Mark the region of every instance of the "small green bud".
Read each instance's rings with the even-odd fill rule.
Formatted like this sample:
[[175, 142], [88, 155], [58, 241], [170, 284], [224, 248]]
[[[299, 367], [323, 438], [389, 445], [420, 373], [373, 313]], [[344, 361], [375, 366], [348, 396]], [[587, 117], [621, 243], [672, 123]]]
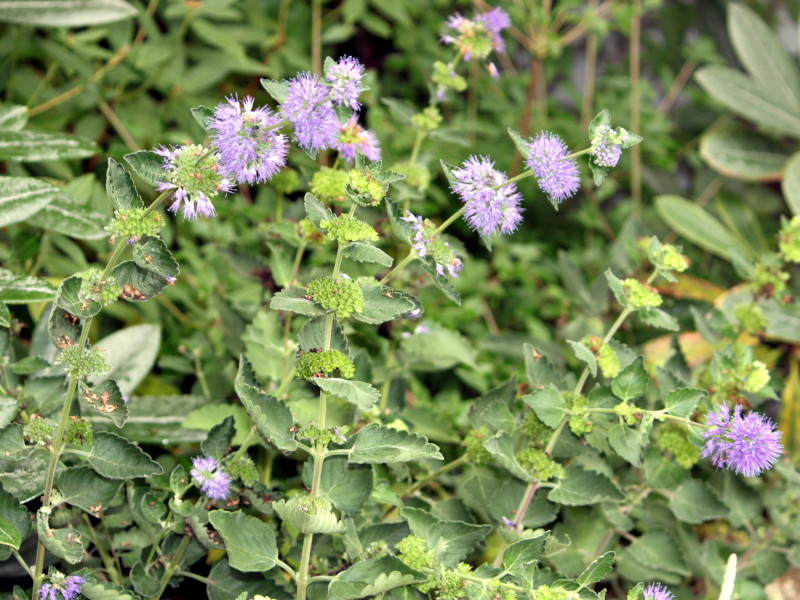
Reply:
[[755, 359], [747, 369], [748, 373], [744, 383], [744, 390], [751, 393], [757, 393], [769, 383], [770, 379], [770, 374], [765, 364]]
[[544, 585], [537, 588], [533, 593], [533, 600], [568, 600], [569, 596], [567, 595], [567, 591], [560, 587], [552, 587]]
[[550, 428], [539, 419], [535, 412], [532, 410], [526, 413], [521, 425], [521, 431], [529, 438], [531, 446], [540, 447], [545, 446], [554, 430]]
[[31, 443], [38, 444], [49, 444], [53, 433], [53, 426], [39, 415], [33, 414], [23, 428], [23, 434]]
[[299, 236], [306, 244], [319, 243], [327, 240], [314, 226], [307, 218], [303, 218], [298, 223], [297, 231]]
[[341, 351], [334, 349], [324, 351], [320, 349], [309, 349], [301, 352], [298, 357], [296, 365], [297, 377], [309, 380], [314, 377], [327, 377], [334, 371], [338, 370], [342, 378], [349, 379], [354, 376], [355, 370], [353, 363]]
[[615, 413], [624, 419], [629, 426], [633, 426], [641, 416], [639, 409], [635, 406], [623, 401], [616, 405], [614, 408]]
[[[412, 122], [417, 126], [425, 130], [432, 131], [439, 128], [443, 120], [440, 112], [436, 106], [429, 106], [421, 112], [412, 117]], [[465, 87], [466, 89], [466, 81], [464, 81]]]
[[76, 274], [82, 280], [81, 287], [79, 291], [78, 299], [86, 303], [91, 302], [98, 302], [104, 307], [112, 303], [117, 301], [122, 290], [111, 275], [101, 282], [102, 272], [98, 267], [92, 267]]
[[537, 448], [528, 448], [517, 453], [517, 459], [520, 465], [534, 477], [538, 481], [546, 481], [553, 478], [557, 479], [561, 479], [566, 475], [563, 466], [548, 457], [545, 452]]
[[296, 438], [302, 440], [310, 440], [312, 447], [318, 444], [327, 446], [333, 443], [339, 445], [346, 443], [347, 441], [346, 435], [350, 430], [349, 426], [345, 425], [327, 428], [321, 428], [311, 422], [309, 425], [299, 429], [296, 434]]
[[112, 234], [112, 242], [118, 237], [134, 242], [146, 237], [152, 236], [156, 236], [165, 223], [157, 211], [152, 211], [148, 213], [146, 208], [132, 208], [123, 210], [115, 210], [115, 218], [104, 228]]
[[228, 462], [225, 466], [226, 472], [230, 474], [232, 478], [241, 480], [244, 486], [251, 489], [259, 480], [259, 476], [254, 462], [250, 457], [243, 455], [235, 461]]
[[300, 183], [298, 172], [292, 169], [285, 169], [276, 174], [271, 180], [271, 185], [279, 192], [286, 194], [292, 193], [298, 190]]
[[387, 189], [376, 179], [375, 179], [367, 169], [361, 170], [354, 169], [349, 172], [349, 178], [348, 183], [355, 194], [369, 200], [373, 206], [379, 204], [381, 200], [385, 197]]
[[316, 303], [320, 304], [324, 309], [334, 311], [339, 320], [346, 319], [355, 312], [361, 312], [363, 308], [363, 293], [357, 283], [348, 278], [326, 276], [313, 280], [307, 284], [306, 289]]
[[778, 265], [772, 264], [765, 264], [765, 262], [759, 262], [756, 266], [754, 274], [751, 283], [753, 291], [757, 294], [762, 294], [767, 297], [771, 297], [775, 294], [781, 294], [786, 288], [786, 283], [790, 277], [789, 273], [782, 271]]
[[320, 223], [320, 228], [326, 231], [326, 237], [330, 240], [335, 240], [342, 244], [357, 241], [377, 241], [379, 238], [377, 231], [370, 225], [364, 221], [348, 213], [336, 217], [332, 220], [323, 219]]
[[486, 587], [489, 597], [493, 600], [517, 600], [517, 596], [513, 589], [510, 588], [503, 585], [503, 582], [498, 579], [490, 579], [486, 585]]
[[339, 201], [343, 200], [345, 193], [345, 187], [348, 181], [348, 175], [344, 170], [327, 167], [322, 167], [312, 176], [311, 187], [311, 193], [318, 198], [330, 201]]
[[484, 448], [483, 444], [490, 432], [485, 427], [479, 430], [472, 429], [466, 436], [462, 444], [466, 449], [466, 454], [470, 463], [476, 465], [492, 463], [492, 455]]
[[414, 187], [421, 191], [427, 190], [430, 185], [431, 178], [431, 174], [427, 167], [418, 163], [401, 162], [393, 165], [391, 170], [406, 177], [405, 181], [410, 187]]
[[676, 424], [669, 424], [659, 428], [657, 436], [657, 448], [670, 452], [674, 457], [676, 462], [685, 469], [689, 470], [699, 461], [700, 455], [700, 450], [688, 438], [684, 428]]
[[85, 349], [82, 353], [77, 344], [65, 345], [55, 359], [55, 364], [64, 366], [70, 378], [82, 380], [89, 375], [101, 375], [105, 373], [110, 369], [106, 362], [104, 352], [101, 348]]
[[355, 282], [361, 287], [368, 286], [375, 287], [380, 285], [378, 281], [375, 277], [367, 276], [361, 276], [357, 278], [356, 277]]
[[779, 241], [779, 249], [784, 258], [787, 262], [800, 263], [800, 215], [796, 215], [789, 221], [784, 221], [778, 237]]
[[470, 575], [472, 571], [471, 566], [465, 563], [460, 562], [455, 569], [443, 569], [437, 573], [436, 586], [438, 588], [437, 597], [438, 600], [459, 600], [466, 597], [466, 581], [462, 575]]
[[604, 344], [598, 349], [597, 356], [598, 365], [604, 377], [612, 379], [618, 375], [621, 370], [621, 365], [618, 357], [614, 349], [608, 344]]
[[628, 306], [635, 309], [656, 307], [661, 305], [662, 298], [658, 291], [652, 287], [633, 278], [629, 278], [621, 281]]
[[396, 548], [399, 553], [399, 558], [408, 565], [414, 569], [429, 569], [433, 568], [434, 562], [434, 553], [428, 550], [424, 539], [417, 536], [409, 535], [396, 544]]
[[93, 430], [92, 425], [85, 420], [75, 416], [71, 416], [68, 422], [64, 436], [65, 443], [73, 445], [77, 447], [91, 446], [93, 442]]
[[763, 332], [767, 326], [767, 319], [761, 307], [755, 304], [743, 303], [736, 306], [735, 311], [735, 315], [742, 330], [753, 335]]

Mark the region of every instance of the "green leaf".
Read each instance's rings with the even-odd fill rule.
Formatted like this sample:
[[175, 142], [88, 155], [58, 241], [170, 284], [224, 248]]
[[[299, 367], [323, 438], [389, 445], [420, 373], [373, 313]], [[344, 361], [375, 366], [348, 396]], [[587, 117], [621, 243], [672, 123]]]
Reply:
[[665, 399], [665, 406], [664, 411], [671, 415], [682, 418], [688, 418], [694, 411], [697, 405], [708, 393], [704, 390], [693, 388], [678, 388], [669, 392]]
[[[0, 455], [0, 482], [5, 490], [17, 497], [21, 502], [26, 502], [41, 495], [45, 486], [45, 477], [49, 462], [49, 452], [44, 450], [25, 447], [22, 443], [22, 428], [14, 423], [4, 429], [0, 434], [15, 426], [19, 428], [17, 440], [18, 444], [9, 449], [7, 443], [11, 441], [5, 435], [1, 435], [0, 450], [4, 453]], [[16, 433], [16, 429], [11, 429]]]
[[546, 425], [552, 429], [556, 429], [569, 412], [566, 403], [558, 389], [552, 383], [543, 389], [523, 397], [523, 401], [534, 410], [539, 419]]
[[282, 520], [292, 525], [302, 533], [328, 534], [335, 533], [340, 533], [344, 531], [345, 527], [344, 523], [337, 518], [333, 511], [328, 510], [318, 509], [315, 514], [308, 513], [300, 503], [283, 500], [272, 503], [272, 507]]
[[582, 343], [570, 340], [566, 341], [571, 347], [576, 357], [587, 365], [593, 377], [596, 376], [597, 370], [597, 361], [595, 356], [590, 349], [583, 345]]
[[524, 481], [529, 482], [533, 481], [532, 475], [525, 470], [518, 462], [516, 458], [513, 437], [508, 431], [500, 431], [499, 433], [485, 440], [483, 446], [493, 457], [503, 467], [516, 477]]
[[[98, 154], [101, 150], [93, 140], [73, 136], [27, 131], [17, 131], [1, 130], [0, 135], [0, 160], [14, 160], [22, 162], [32, 162], [84, 158]], [[2, 2], [0, 2], [0, 15], [2, 12]]]
[[143, 244], [134, 244], [133, 249], [133, 256], [135, 264], [144, 269], [157, 274], [164, 278], [177, 278], [180, 272], [178, 264], [164, 242], [164, 241], [156, 237], [151, 237]]
[[[333, 456], [325, 459], [323, 464], [320, 485], [321, 492], [328, 497], [337, 509], [349, 514], [358, 514], [369, 498], [373, 488], [373, 475], [371, 467], [348, 465], [347, 457], [339, 456]], [[303, 478], [305, 486], [310, 488], [312, 483], [313, 469], [313, 461], [306, 461], [303, 471]]]
[[109, 157], [106, 175], [106, 190], [107, 196], [115, 210], [126, 210], [145, 207], [143, 203], [131, 176], [120, 163]]
[[677, 319], [668, 313], [658, 308], [653, 307], [649, 307], [638, 310], [637, 313], [642, 322], [650, 326], [671, 331], [679, 331], [680, 327]]
[[433, 551], [435, 556], [440, 557], [443, 564], [448, 567], [454, 567], [468, 556], [486, 537], [493, 527], [489, 525], [478, 525], [452, 520], [440, 520], [428, 512], [415, 508], [405, 507], [400, 510], [401, 517], [406, 520], [413, 535], [421, 537], [426, 541], [429, 550]]
[[263, 78], [260, 81], [262, 86], [267, 92], [278, 104], [282, 104], [285, 100], [288, 90], [289, 82], [283, 80], [279, 81]]
[[573, 464], [565, 468], [566, 477], [547, 495], [550, 501], [560, 504], [574, 506], [590, 505], [600, 502], [621, 502], [625, 497], [616, 485], [605, 475], [592, 471], [586, 470], [581, 466]]
[[119, 21], [125, 19], [131, 18], [137, 15], [136, 9], [124, 0], [53, 0], [41, 1], [19, 0], [2, 0], [0, 4], [0, 21], [45, 27], [81, 27]]
[[402, 220], [403, 214], [397, 202], [387, 197], [385, 201], [388, 216], [391, 223], [394, 234], [401, 240], [409, 244], [414, 234], [411, 224]]
[[368, 383], [356, 381], [352, 381], [339, 378], [327, 378], [313, 377], [311, 380], [323, 390], [336, 397], [344, 400], [356, 406], [363, 411], [369, 411], [380, 398], [380, 392]]
[[63, 559], [70, 564], [76, 564], [82, 561], [84, 554], [84, 549], [81, 538], [81, 534], [73, 529], [58, 529], [50, 528], [41, 512], [37, 516], [37, 531], [39, 540], [51, 554]]
[[437, 274], [436, 269], [436, 264], [430, 256], [426, 256], [420, 263], [423, 269], [431, 276], [431, 280], [438, 289], [450, 300], [460, 307], [461, 304], [461, 296], [447, 278]]
[[713, 98], [738, 115], [753, 121], [767, 132], [800, 137], [800, 111], [794, 108], [788, 109], [781, 102], [776, 100], [770, 88], [738, 71], [722, 65], [712, 65], [703, 67], [696, 72], [695, 77], [702, 88]]
[[316, 228], [324, 233], [324, 232], [320, 227], [320, 222], [323, 220], [331, 220], [334, 218], [331, 210], [324, 207], [322, 203], [314, 196], [310, 193], [306, 193], [304, 197], [304, 205], [308, 219]]
[[234, 425], [235, 421], [233, 416], [227, 416], [222, 422], [211, 428], [206, 438], [201, 444], [201, 450], [204, 455], [218, 459], [222, 458], [230, 447], [232, 443], [236, 430]]
[[793, 215], [800, 214], [800, 151], [791, 156], [784, 166], [783, 175], [781, 181], [781, 186], [784, 198]]
[[56, 479], [56, 486], [67, 504], [79, 507], [85, 511], [96, 515], [108, 508], [112, 500], [121, 486], [121, 481], [109, 479], [96, 474], [89, 466], [83, 465], [63, 470]]
[[230, 565], [237, 570], [245, 572], [261, 572], [270, 570], [275, 566], [278, 556], [275, 536], [269, 525], [255, 517], [248, 516], [239, 511], [232, 512], [220, 510], [209, 511], [209, 521], [222, 536], [225, 543]]
[[262, 436], [281, 450], [292, 451], [297, 448], [297, 443], [291, 430], [294, 426], [294, 419], [290, 410], [284, 402], [272, 396], [267, 394], [256, 386], [255, 377], [251, 366], [245, 357], [241, 355], [239, 367], [234, 383], [235, 390], [245, 408]]
[[444, 459], [438, 447], [434, 444], [428, 442], [426, 438], [415, 433], [411, 433], [382, 426], [372, 423], [363, 428], [358, 434], [349, 457], [349, 462], [357, 464], [373, 464], [407, 462], [414, 460], [433, 459]]
[[248, 599], [257, 594], [281, 600], [286, 600], [286, 596], [282, 594], [282, 590], [272, 581], [267, 579], [261, 574], [242, 573], [231, 568], [225, 558], [215, 564], [208, 577], [207, 586], [208, 600], [240, 600], [241, 594], [245, 594]]
[[[516, 418], [502, 398], [485, 398], [482, 396], [475, 404], [469, 415], [471, 421], [476, 429], [483, 427], [487, 427], [491, 432], [508, 431], [512, 431], [516, 425]], [[514, 380], [514, 387], [517, 385]], [[513, 390], [514, 395], [517, 390]]]
[[25, 540], [33, 531], [31, 516], [26, 507], [13, 495], [0, 487], [0, 517], [11, 524], [17, 530], [20, 540]]
[[122, 392], [116, 382], [111, 379], [105, 379], [92, 388], [82, 385], [83, 391], [81, 395], [81, 406], [86, 409], [111, 419], [116, 427], [122, 427], [125, 423], [129, 416], [129, 411], [127, 403], [125, 403]]
[[686, 559], [675, 539], [665, 531], [657, 529], [651, 529], [632, 543], [627, 550], [636, 560], [645, 566], [670, 572], [683, 576], [688, 576], [691, 572], [687, 564]]
[[523, 158], [527, 158], [530, 151], [530, 144], [515, 130], [508, 128], [508, 133], [520, 154]]
[[590, 586], [595, 583], [602, 581], [608, 573], [612, 572], [615, 557], [615, 553], [610, 551], [595, 560], [578, 576], [577, 581], [582, 589]]
[[23, 221], [34, 215], [54, 200], [59, 192], [59, 188], [34, 178], [26, 177], [9, 177], [1, 176], [0, 181], [0, 227]]
[[411, 568], [398, 558], [390, 555], [380, 557], [367, 559], [356, 563], [337, 575], [335, 579], [329, 584], [327, 595], [328, 600], [351, 600], [368, 597], [381, 596], [386, 592], [394, 588], [427, 581], [427, 576]]
[[773, 182], [781, 179], [782, 171], [789, 156], [785, 153], [779, 151], [773, 141], [751, 134], [720, 131], [712, 131], [702, 137], [699, 151], [701, 156], [715, 170], [724, 176], [747, 181]]
[[648, 377], [646, 370], [643, 363], [643, 357], [640, 355], [617, 375], [612, 382], [611, 389], [614, 395], [624, 401], [628, 401], [644, 395], [647, 389]]
[[391, 267], [393, 263], [393, 258], [372, 244], [364, 242], [352, 242], [345, 245], [342, 250], [343, 256], [352, 260], [360, 262], [365, 262], [376, 263], [386, 267]]
[[13, 523], [1, 516], [0, 517], [0, 546], [9, 546], [15, 550], [19, 550], [22, 540], [19, 532]]
[[104, 229], [109, 220], [106, 215], [83, 206], [64, 196], [58, 196], [55, 200], [36, 213], [35, 218], [30, 220], [27, 224], [46, 230], [62, 234], [77, 239], [96, 240], [105, 238], [110, 234]]
[[535, 537], [518, 541], [512, 544], [504, 551], [502, 560], [504, 569], [507, 571], [516, 579], [520, 578], [525, 567], [536, 561], [540, 560], [544, 552], [546, 542], [549, 536], [549, 531]]
[[[303, 326], [298, 334], [298, 341], [302, 350], [307, 350], [324, 347], [327, 328], [327, 316], [321, 316], [309, 320]], [[340, 351], [352, 360], [352, 354], [347, 339], [344, 334], [342, 328], [334, 316], [330, 339], [330, 347]]]
[[621, 457], [637, 467], [641, 466], [641, 458], [643, 440], [641, 432], [625, 425], [621, 423], [616, 423], [608, 432], [608, 441], [613, 450]]
[[161, 338], [161, 326], [150, 324], [143, 324], [124, 328], [103, 338], [94, 345], [104, 349], [106, 360], [110, 368], [104, 379], [113, 379], [117, 384], [122, 395], [131, 395], [139, 384], [150, 372], [155, 362], [159, 350]]
[[161, 182], [165, 181], [164, 168], [163, 170], [164, 160], [160, 156], [150, 151], [138, 151], [124, 156], [125, 160], [131, 168], [133, 172], [145, 181], [153, 186], [157, 186]]
[[437, 326], [430, 326], [428, 331], [415, 334], [401, 340], [401, 347], [408, 365], [413, 366], [415, 370], [426, 371], [448, 369], [460, 363], [476, 368], [475, 357], [476, 353], [468, 339], [456, 331]]
[[11, 319], [12, 317], [10, 311], [5, 303], [0, 302], [0, 327], [4, 327], [9, 328], [11, 324]]
[[98, 582], [93, 580], [87, 579], [85, 583], [81, 586], [81, 595], [88, 600], [139, 600], [139, 597], [132, 592], [127, 591], [120, 587], [110, 583]]
[[94, 442], [87, 460], [89, 465], [99, 474], [112, 479], [129, 479], [159, 474], [163, 473], [163, 468], [136, 445], [117, 435], [109, 432], [99, 432], [94, 435]]
[[0, 129], [5, 130], [18, 131], [24, 128], [27, 121], [27, 115], [28, 111], [27, 106], [3, 103], [0, 103]]
[[61, 308], [73, 315], [82, 318], [87, 318], [96, 315], [101, 311], [102, 307], [100, 303], [96, 301], [85, 301], [80, 298], [79, 295], [82, 284], [82, 279], [74, 275], [62, 281], [57, 292], [55, 303], [57, 307]]
[[131, 302], [144, 302], [158, 295], [168, 284], [168, 279], [150, 270], [140, 267], [133, 261], [125, 261], [115, 267], [112, 272], [112, 276], [122, 289], [120, 297]]
[[749, 8], [739, 3], [731, 3], [728, 10], [728, 32], [737, 55], [742, 64], [752, 77], [769, 89], [772, 98], [791, 110], [800, 111], [800, 75], [793, 60], [782, 46], [777, 36], [767, 24]]
[[[19, 375], [27, 375], [35, 373], [44, 369], [50, 366], [50, 362], [35, 356], [29, 356], [20, 360], [13, 364], [12, 369], [13, 373]], [[2, 408], [0, 408], [0, 414], [2, 414]], [[0, 418], [0, 423], [2, 422], [2, 418]], [[1, 395], [0, 398], [4, 398]], [[2, 427], [5, 424], [1, 424]]]
[[288, 311], [307, 316], [314, 317], [325, 314], [325, 309], [309, 298], [304, 298], [307, 294], [305, 288], [299, 287], [286, 288], [274, 294], [270, 301], [270, 309], [278, 311]]
[[687, 479], [669, 495], [669, 507], [678, 519], [686, 523], [697, 524], [710, 520], [726, 517], [729, 512], [727, 506], [723, 504], [712, 488], [702, 481], [695, 479]]
[[536, 389], [540, 389], [550, 384], [554, 385], [558, 388], [562, 388], [564, 384], [563, 378], [549, 358], [541, 353], [533, 346], [527, 343], [523, 345], [526, 375], [532, 388]]
[[359, 321], [371, 324], [379, 324], [399, 318], [405, 315], [410, 311], [416, 309], [418, 304], [414, 297], [402, 291], [391, 289], [386, 286], [365, 285], [361, 287], [363, 298], [363, 310], [352, 315]]
[[208, 125], [209, 120], [213, 117], [214, 111], [211, 109], [203, 105], [191, 108], [192, 116], [204, 131], [208, 131], [209, 128]]

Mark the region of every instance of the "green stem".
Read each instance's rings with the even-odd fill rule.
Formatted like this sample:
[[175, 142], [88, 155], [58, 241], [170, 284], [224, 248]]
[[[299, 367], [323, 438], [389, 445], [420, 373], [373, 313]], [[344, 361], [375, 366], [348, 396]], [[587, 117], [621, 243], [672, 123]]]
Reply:
[[250, 430], [246, 438], [240, 447], [232, 457], [229, 461], [234, 463], [245, 453], [257, 435], [257, 429], [256, 425], [252, 425]]
[[83, 519], [89, 531], [89, 537], [100, 555], [102, 561], [111, 580], [115, 585], [122, 586], [123, 583], [117, 570], [116, 565], [109, 554], [105, 550], [105, 549], [100, 543], [97, 535], [87, 515], [83, 514]]
[[147, 208], [143, 214], [143, 217], [147, 215], [159, 206], [167, 197], [171, 196], [174, 190], [170, 189], [171, 190], [166, 190], [159, 195]]
[[31, 577], [34, 577], [30, 567], [16, 550], [12, 548], [12, 553], [15, 558], [18, 562], [24, 569], [27, 574]]
[[[517, 531], [521, 533], [524, 529], [523, 521], [526, 513], [535, 493], [539, 486], [537, 482], [530, 482], [527, 487], [524, 495], [514, 515]], [[495, 559], [494, 566], [498, 568], [502, 567], [502, 562], [505, 550], [508, 548], [509, 544], [504, 544]]]
[[403, 499], [407, 498], [419, 490], [431, 481], [436, 479], [441, 475], [450, 471], [468, 462], [468, 458], [466, 453], [458, 458], [446, 464], [424, 477], [418, 480], [405, 491], [402, 496]]
[[434, 231], [431, 235], [432, 238], [440, 234], [463, 215], [466, 209], [462, 207], [447, 219], [438, 227]]
[[493, 190], [499, 189], [508, 185], [522, 180], [530, 177], [534, 175], [532, 168], [519, 174], [506, 181], [492, 187]]
[[153, 600], [160, 600], [160, 599], [175, 571], [191, 539], [187, 534], [182, 539], [180, 544], [175, 554], [167, 567], [163, 577], [162, 577], [160, 590]]
[[418, 156], [422, 143], [427, 135], [427, 130], [419, 129], [416, 134], [415, 140], [412, 149], [411, 155], [408, 162], [412, 165], [416, 163]]
[[560, 162], [563, 161], [571, 159], [584, 155], [591, 153], [592, 149], [593, 148], [589, 147], [571, 154], [563, 158]]
[[195, 365], [196, 375], [203, 391], [203, 394], [206, 400], [211, 400], [211, 395], [209, 387], [207, 383], [200, 359], [199, 349], [194, 352], [194, 359]]
[[321, 45], [322, 15], [321, 0], [312, 0], [312, 72], [320, 74], [322, 70]]
[[[632, 0], [633, 14], [631, 18], [630, 53], [631, 116], [630, 121], [632, 131], [637, 132], [641, 131], [640, 122], [641, 115], [640, 80], [641, 21], [642, 0]], [[631, 149], [632, 166], [631, 171], [631, 192], [633, 203], [633, 212], [636, 217], [641, 216], [642, 198], [641, 161], [641, 147], [637, 145]]]
[[284, 378], [280, 385], [273, 394], [275, 397], [279, 397], [285, 389], [294, 378], [296, 374], [296, 368], [292, 368], [289, 372]]
[[379, 285], [384, 285], [396, 275], [400, 271], [417, 257], [416, 252], [412, 249], [406, 257], [399, 263], [385, 276], [379, 281]]
[[187, 577], [206, 584], [210, 583], [210, 580], [207, 578], [189, 571], [180, 570], [176, 570], [175, 574], [182, 577]]
[[394, 354], [396, 345], [394, 337], [392, 338], [389, 347], [384, 364], [385, 369], [387, 370], [387, 377], [383, 384], [381, 391], [381, 395], [378, 407], [379, 413], [383, 413], [386, 409], [392, 378], [389, 371], [394, 359]]

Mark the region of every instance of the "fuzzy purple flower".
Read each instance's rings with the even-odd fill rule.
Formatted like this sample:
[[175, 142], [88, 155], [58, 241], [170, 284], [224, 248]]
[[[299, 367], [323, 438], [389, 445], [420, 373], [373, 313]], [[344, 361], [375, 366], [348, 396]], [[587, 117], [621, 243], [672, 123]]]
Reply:
[[508, 13], [498, 6], [488, 11], [477, 14], [472, 19], [468, 19], [457, 13], [450, 16], [444, 24], [453, 31], [442, 35], [440, 39], [443, 43], [455, 45], [466, 61], [470, 61], [474, 54], [480, 59], [485, 59], [492, 51], [501, 52], [505, 49], [505, 44], [500, 32], [509, 27], [511, 23]]
[[281, 109], [283, 116], [292, 123], [294, 131], [294, 137], [300, 146], [309, 150], [322, 150], [335, 144], [339, 133], [339, 124], [329, 94], [329, 88], [321, 83], [317, 75], [305, 72], [290, 81], [286, 97]]
[[381, 159], [381, 151], [378, 140], [374, 133], [370, 130], [362, 128], [358, 123], [358, 119], [357, 115], [353, 115], [345, 124], [341, 126], [339, 135], [334, 147], [347, 162], [352, 162], [355, 157], [355, 152], [358, 151], [362, 154], [370, 161], [376, 161]]
[[511, 22], [510, 17], [506, 11], [499, 7], [496, 7], [488, 11], [475, 16], [475, 21], [483, 25], [488, 33], [491, 40], [493, 49], [497, 52], [502, 52], [505, 48], [505, 44], [499, 32], [511, 26]]
[[539, 187], [553, 200], [560, 202], [574, 195], [580, 187], [580, 179], [578, 165], [574, 158], [569, 158], [569, 149], [561, 138], [554, 134], [547, 132], [541, 132], [529, 145], [529, 153], [526, 164], [533, 172], [537, 179]]
[[411, 224], [411, 228], [414, 233], [412, 240], [412, 246], [420, 258], [424, 258], [430, 255], [436, 266], [436, 271], [439, 276], [445, 276], [445, 271], [451, 277], [457, 277], [463, 267], [463, 263], [453, 250], [449, 243], [445, 242], [435, 235], [436, 229], [435, 225], [430, 221], [421, 217], [413, 215], [410, 211], [406, 211], [406, 215], [400, 219]]
[[245, 183], [267, 182], [285, 165], [288, 150], [286, 137], [276, 131], [281, 121], [280, 117], [266, 108], [253, 109], [254, 99], [248, 96], [240, 103], [237, 97], [229, 97], [227, 102], [218, 106], [209, 122], [209, 126], [212, 131], [212, 137], [220, 155], [220, 165], [225, 174]]
[[644, 590], [644, 600], [674, 600], [674, 596], [666, 587], [659, 583], [650, 583]]
[[72, 600], [80, 594], [82, 586], [85, 582], [84, 578], [76, 575], [65, 577], [58, 575], [64, 578], [57, 582], [57, 576], [54, 575], [51, 579], [51, 583], [47, 584], [42, 584], [38, 591], [39, 600], [58, 600], [58, 592], [63, 600]]
[[598, 166], [610, 168], [616, 166], [622, 154], [622, 145], [613, 143], [610, 137], [614, 132], [607, 126], [598, 126], [591, 141], [591, 152], [594, 157], [594, 161]]
[[326, 80], [331, 85], [330, 98], [335, 104], [346, 106], [354, 110], [359, 110], [360, 106], [358, 100], [361, 90], [360, 83], [364, 75], [364, 68], [359, 61], [352, 57], [346, 55], [328, 68], [326, 72]]
[[457, 181], [451, 184], [453, 191], [458, 194], [465, 206], [465, 218], [470, 226], [484, 236], [489, 236], [493, 233], [505, 234], [514, 231], [522, 220], [521, 195], [514, 184], [503, 185], [507, 180], [507, 176], [494, 168], [494, 164], [488, 157], [472, 156], [459, 168], [453, 169], [453, 175]]
[[190, 471], [190, 475], [194, 478], [195, 482], [200, 485], [201, 491], [209, 498], [213, 500], [223, 500], [228, 497], [231, 480], [230, 476], [220, 468], [216, 460], [211, 457], [196, 457], [192, 459], [193, 467]]
[[742, 406], [736, 405], [732, 416], [728, 405], [721, 404], [707, 414], [706, 423], [712, 427], [702, 433], [705, 441], [702, 457], [711, 459], [711, 463], [718, 468], [727, 468], [738, 474], [750, 477], [760, 475], [763, 471], [772, 467], [777, 461], [782, 452], [781, 432], [776, 429], [773, 422], [759, 413], [751, 412], [742, 417]]

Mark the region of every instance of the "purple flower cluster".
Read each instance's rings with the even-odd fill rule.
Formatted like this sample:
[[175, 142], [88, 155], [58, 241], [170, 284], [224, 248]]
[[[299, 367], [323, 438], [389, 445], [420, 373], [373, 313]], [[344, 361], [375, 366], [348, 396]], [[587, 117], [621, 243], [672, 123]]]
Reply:
[[505, 43], [500, 33], [511, 25], [511, 21], [507, 12], [498, 6], [490, 10], [477, 14], [472, 19], [468, 19], [456, 13], [448, 18], [445, 24], [453, 32], [442, 35], [441, 39], [442, 43], [455, 45], [466, 61], [470, 61], [474, 53], [483, 60], [491, 51], [502, 52], [505, 48]]
[[541, 132], [529, 145], [529, 154], [525, 164], [532, 170], [538, 182], [539, 187], [551, 198], [558, 203], [574, 195], [580, 187], [580, 179], [578, 165], [574, 158], [569, 158], [569, 149], [561, 138], [554, 134], [547, 132]]
[[659, 583], [650, 583], [644, 590], [644, 600], [674, 600], [674, 596], [666, 587]]
[[192, 459], [193, 467], [190, 472], [196, 483], [200, 485], [201, 491], [209, 498], [213, 500], [223, 500], [228, 497], [231, 478], [225, 471], [220, 468], [218, 463], [213, 457], [201, 457], [199, 456]]
[[711, 463], [718, 468], [727, 468], [747, 477], [757, 476], [774, 465], [782, 453], [781, 432], [775, 429], [775, 424], [763, 415], [751, 412], [742, 417], [742, 407], [737, 404], [732, 415], [728, 404], [721, 404], [707, 414], [705, 422], [712, 427], [702, 433], [705, 441], [702, 457], [711, 459]]
[[376, 161], [381, 159], [381, 151], [378, 140], [374, 133], [370, 130], [362, 128], [358, 123], [358, 117], [355, 113], [345, 124], [341, 126], [339, 135], [334, 147], [347, 162], [352, 162], [355, 157], [355, 152], [358, 151], [362, 154], [370, 161]]
[[600, 126], [597, 129], [591, 142], [591, 150], [596, 164], [602, 167], [615, 167], [620, 159], [622, 152], [622, 145], [613, 143], [609, 136], [613, 133], [609, 126]]
[[285, 136], [276, 132], [282, 119], [266, 108], [253, 109], [254, 99], [248, 96], [240, 103], [237, 97], [229, 97], [227, 103], [221, 104], [217, 107], [209, 124], [214, 142], [220, 156], [220, 165], [226, 175], [250, 184], [269, 181], [285, 165], [288, 150]]
[[465, 206], [465, 218], [472, 229], [484, 236], [489, 236], [494, 233], [506, 234], [514, 231], [522, 220], [521, 195], [517, 190], [515, 183], [504, 185], [508, 176], [494, 168], [494, 164], [488, 157], [472, 156], [459, 168], [453, 169], [453, 175], [456, 180], [450, 187], [460, 197]]
[[294, 137], [300, 146], [309, 150], [322, 150], [335, 144], [339, 133], [339, 124], [329, 94], [329, 88], [319, 81], [319, 77], [315, 74], [305, 72], [290, 81], [285, 100], [281, 107], [282, 114], [292, 124], [294, 131]]
[[414, 234], [412, 241], [412, 246], [420, 258], [424, 258], [429, 255], [436, 264], [436, 271], [439, 276], [445, 276], [445, 270], [450, 277], [457, 277], [463, 266], [461, 259], [457, 257], [450, 244], [438, 238], [435, 234], [436, 229], [433, 223], [418, 216], [413, 215], [410, 211], [406, 211], [406, 216], [400, 218], [405, 222], [412, 223], [411, 227]]
[[326, 72], [326, 79], [330, 86], [330, 98], [335, 104], [346, 106], [355, 111], [359, 110], [360, 106], [358, 100], [361, 90], [360, 82], [364, 75], [364, 67], [353, 57], [345, 56], [328, 68]]
[[51, 583], [47, 584], [42, 584], [38, 593], [39, 600], [58, 600], [58, 592], [63, 600], [72, 600], [80, 594], [81, 588], [85, 581], [82, 577], [75, 575], [65, 577], [59, 584], [51, 579]]

